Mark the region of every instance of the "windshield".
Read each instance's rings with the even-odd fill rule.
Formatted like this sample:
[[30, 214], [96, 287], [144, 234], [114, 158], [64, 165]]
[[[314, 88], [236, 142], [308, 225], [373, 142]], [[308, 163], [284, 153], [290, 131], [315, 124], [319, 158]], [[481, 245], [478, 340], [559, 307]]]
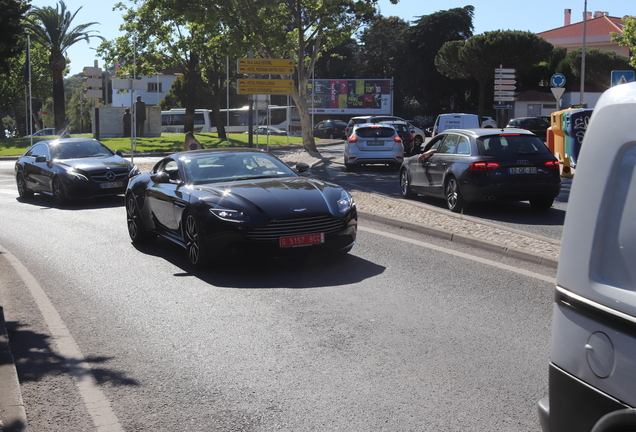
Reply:
[[71, 159], [95, 157], [110, 156], [114, 154], [111, 150], [99, 142], [97, 141], [62, 141], [51, 143], [50, 147], [52, 159]]
[[296, 176], [295, 172], [284, 163], [268, 154], [263, 153], [239, 152], [237, 153], [220, 153], [191, 156], [183, 159], [187, 177], [191, 183], [199, 184], [223, 181]]

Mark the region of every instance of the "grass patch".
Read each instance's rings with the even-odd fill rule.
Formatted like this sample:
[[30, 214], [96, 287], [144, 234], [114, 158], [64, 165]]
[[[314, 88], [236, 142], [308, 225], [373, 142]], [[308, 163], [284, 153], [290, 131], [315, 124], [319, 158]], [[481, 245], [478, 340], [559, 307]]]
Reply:
[[[175, 152], [183, 150], [185, 135], [177, 133], [162, 133], [161, 137], [151, 138], [137, 138], [135, 152]], [[229, 147], [248, 147], [248, 134], [228, 134], [229, 140], [220, 139], [216, 133], [201, 133], [194, 135], [204, 148]], [[20, 156], [31, 146], [31, 138], [12, 138], [10, 139], [0, 139], [0, 156]], [[260, 147], [266, 145], [273, 146], [287, 144], [302, 144], [302, 137], [297, 137], [253, 135], [253, 142]], [[103, 138], [99, 140], [113, 150], [120, 150], [126, 153], [131, 152], [131, 138]], [[93, 138], [92, 134], [74, 134], [70, 137]], [[33, 143], [44, 140], [49, 138], [33, 139]]]

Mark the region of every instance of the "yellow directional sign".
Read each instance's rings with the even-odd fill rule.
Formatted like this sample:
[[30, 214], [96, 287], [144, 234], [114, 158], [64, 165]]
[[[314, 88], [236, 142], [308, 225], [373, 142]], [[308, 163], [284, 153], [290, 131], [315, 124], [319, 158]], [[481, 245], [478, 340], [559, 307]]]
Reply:
[[265, 94], [288, 95], [294, 94], [294, 80], [284, 80], [280, 79], [278, 80], [256, 79], [238, 79], [238, 94]]
[[294, 62], [290, 59], [269, 59], [247, 58], [241, 58], [237, 60], [237, 66], [259, 66], [268, 67], [294, 67]]

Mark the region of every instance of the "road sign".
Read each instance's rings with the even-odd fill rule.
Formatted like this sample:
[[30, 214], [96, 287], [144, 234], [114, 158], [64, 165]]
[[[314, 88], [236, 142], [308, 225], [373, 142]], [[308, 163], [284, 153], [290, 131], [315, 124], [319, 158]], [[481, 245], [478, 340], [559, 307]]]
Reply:
[[237, 68], [246, 67], [264, 67], [285, 68], [294, 67], [294, 61], [290, 59], [269, 59], [247, 58], [241, 58], [237, 60]]
[[513, 105], [509, 104], [496, 104], [492, 106], [494, 107], [492, 108], [497, 109], [512, 109], [513, 107]]
[[635, 73], [632, 69], [632, 71], [611, 71], [611, 85], [614, 86], [631, 82], [635, 82]]
[[508, 79], [495, 79], [495, 84], [503, 84], [512, 85], [516, 84], [516, 80]]
[[101, 77], [102, 75], [102, 69], [98, 67], [84, 67], [83, 70], [83, 75], [88, 76], [94, 76]]
[[552, 87], [551, 90], [554, 96], [557, 100], [560, 99], [565, 91], [565, 88], [561, 87]]
[[495, 96], [494, 99], [494, 101], [514, 101], [514, 97], [512, 96]]
[[248, 65], [238, 65], [237, 68], [238, 73], [249, 74], [277, 74], [290, 75], [294, 73], [294, 66], [270, 66]]
[[500, 74], [495, 74], [495, 78], [498, 79], [515, 79], [517, 75], [513, 74], [504, 74], [498, 73]]
[[513, 73], [513, 75], [516, 71], [516, 69], [512, 68], [495, 68], [495, 73], [502, 73], [506, 74], [507, 73]]
[[516, 86], [514, 85], [495, 85], [494, 88], [496, 90], [516, 90]]
[[84, 88], [85, 87], [102, 88], [102, 79], [98, 78], [86, 78], [83, 84]]
[[514, 96], [515, 92], [513, 91], [501, 91], [497, 90], [493, 92], [495, 96]]
[[564, 75], [560, 73], [555, 73], [557, 74], [552, 75], [550, 82], [553, 87], [558, 87], [556, 88], [562, 87], [566, 84], [566, 79]]
[[83, 92], [84, 97], [89, 98], [97, 98], [101, 99], [102, 97], [102, 91], [101, 89], [97, 90], [93, 89], [88, 89]]
[[294, 90], [294, 80], [286, 80], [248, 79], [240, 79], [237, 81], [238, 85], [238, 94], [269, 94], [286, 95], [293, 94]]

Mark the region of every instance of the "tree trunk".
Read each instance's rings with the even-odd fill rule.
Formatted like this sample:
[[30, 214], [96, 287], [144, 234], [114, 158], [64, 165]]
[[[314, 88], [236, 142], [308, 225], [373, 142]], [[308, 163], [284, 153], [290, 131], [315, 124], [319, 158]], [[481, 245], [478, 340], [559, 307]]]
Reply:
[[194, 134], [194, 118], [196, 106], [197, 72], [197, 68], [199, 61], [198, 55], [191, 52], [185, 75], [185, 87], [186, 91], [185, 108], [184, 133], [193, 132]]
[[61, 134], [66, 126], [65, 101], [63, 74], [63, 69], [53, 69], [53, 91], [54, 113], [54, 118], [56, 133]]

